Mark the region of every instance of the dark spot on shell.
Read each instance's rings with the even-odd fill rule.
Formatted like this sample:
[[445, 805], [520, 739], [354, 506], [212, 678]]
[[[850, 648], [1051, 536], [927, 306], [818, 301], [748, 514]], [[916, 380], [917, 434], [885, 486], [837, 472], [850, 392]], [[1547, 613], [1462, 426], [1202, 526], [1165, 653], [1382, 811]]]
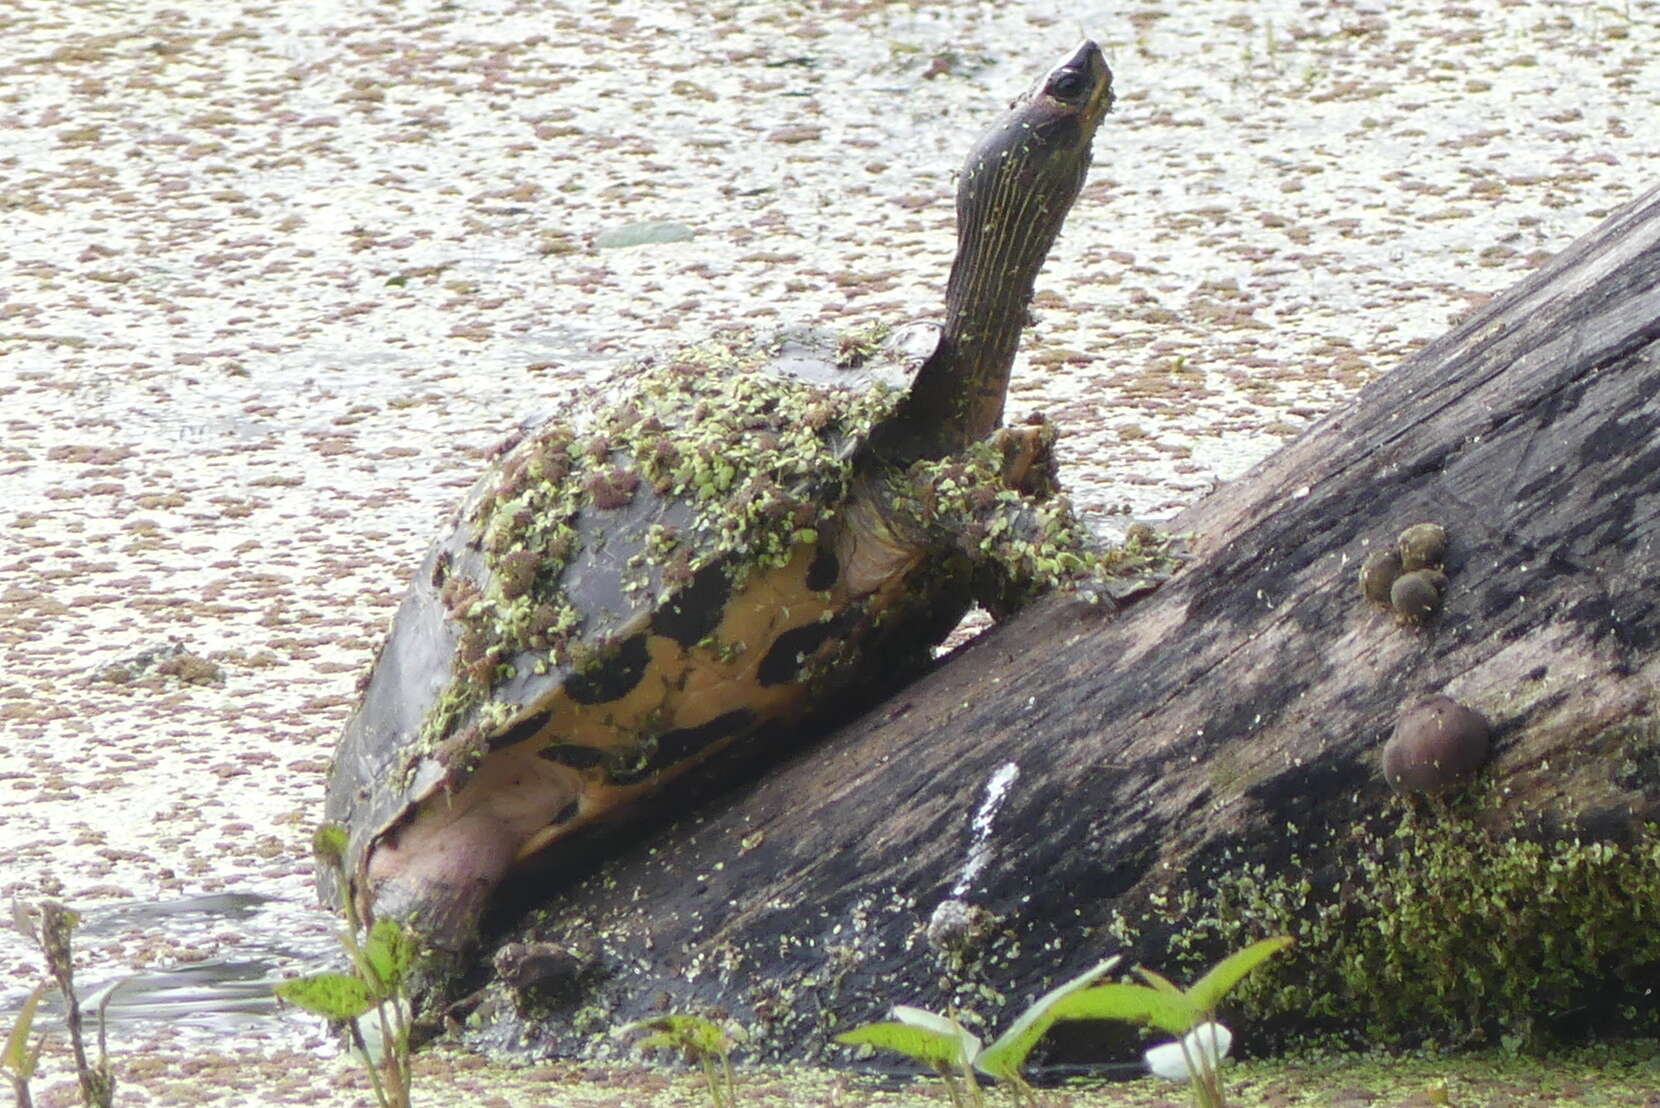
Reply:
[[579, 769], [590, 768], [598, 764], [606, 758], [606, 752], [593, 747], [575, 744], [555, 744], [547, 747], [540, 751], [538, 756], [549, 761]]
[[1445, 575], [1433, 570], [1417, 570], [1404, 574], [1396, 579], [1390, 590], [1390, 605], [1405, 619], [1416, 622], [1424, 621], [1440, 609], [1444, 589], [1447, 583]]
[[1448, 542], [1445, 530], [1438, 524], [1426, 522], [1414, 525], [1402, 531], [1397, 540], [1403, 568], [1408, 571], [1444, 565]]
[[551, 820], [551, 825], [558, 825], [571, 821], [580, 813], [580, 802], [574, 798], [557, 812]]
[[739, 708], [724, 713], [700, 725], [672, 730], [658, 737], [656, 757], [652, 760], [656, 765], [663, 766], [675, 764], [693, 756], [712, 744], [739, 734], [753, 726], [756, 721], [756, 712], [747, 708]]
[[839, 562], [833, 550], [828, 545], [819, 545], [807, 571], [805, 582], [807, 588], [814, 591], [824, 591], [833, 587], [839, 576]]
[[688, 585], [665, 602], [651, 617], [651, 631], [666, 637], [688, 648], [707, 637], [720, 623], [731, 594], [731, 583], [722, 564], [716, 563], [696, 571]]
[[1384, 605], [1390, 604], [1390, 590], [1402, 572], [1402, 563], [1398, 552], [1392, 549], [1375, 551], [1364, 560], [1358, 576], [1363, 595], [1369, 600]]
[[779, 635], [757, 668], [757, 679], [762, 686], [770, 686], [796, 680], [807, 657], [811, 656], [824, 642], [839, 630], [838, 621], [828, 620], [808, 624], [788, 630]]
[[492, 750], [504, 748], [533, 738], [546, 726], [551, 716], [551, 712], [544, 711], [525, 718], [513, 724], [490, 738], [488, 747]]
[[1402, 714], [1382, 754], [1382, 766], [1385, 778], [1397, 793], [1441, 793], [1467, 782], [1486, 761], [1490, 747], [1490, 726], [1487, 720], [1479, 713], [1443, 695], [1433, 695], [1409, 707]]
[[693, 757], [713, 744], [743, 733], [753, 727], [757, 720], [755, 712], [747, 707], [729, 711], [700, 725], [668, 731], [648, 744], [649, 750], [645, 757], [631, 758], [606, 769], [606, 778], [610, 784], [622, 786], [638, 783], [658, 772]]
[[568, 696], [576, 703], [587, 705], [606, 703], [623, 697], [638, 685], [650, 664], [646, 634], [642, 632], [627, 639], [602, 661], [588, 671], [574, 674], [566, 681], [565, 688]]
[[630, 762], [626, 768], [617, 768], [607, 769], [605, 777], [608, 783], [619, 786], [632, 785], [644, 780], [657, 772], [657, 766], [651, 761]]

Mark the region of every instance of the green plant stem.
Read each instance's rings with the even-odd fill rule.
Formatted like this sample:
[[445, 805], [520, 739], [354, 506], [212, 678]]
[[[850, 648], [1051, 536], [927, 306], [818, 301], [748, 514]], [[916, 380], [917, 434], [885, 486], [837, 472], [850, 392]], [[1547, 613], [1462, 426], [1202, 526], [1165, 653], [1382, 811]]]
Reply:
[[946, 1065], [942, 1064], [937, 1066], [935, 1072], [944, 1085], [953, 1108], [967, 1108], [958, 1087], [956, 1079]]
[[[82, 1013], [74, 988], [71, 936], [77, 921], [76, 915], [56, 901], [43, 901], [40, 905], [40, 926], [38, 938], [51, 973], [65, 1001], [66, 1013], [65, 1019], [71, 1042], [83, 1103], [90, 1108], [112, 1108], [114, 1081], [109, 1069], [107, 1055], [101, 1054], [96, 1068], [89, 1062], [85, 1046]], [[104, 1041], [100, 1032], [100, 1045]]]
[[407, 1037], [404, 1033], [402, 1011], [397, 1011], [390, 1019], [385, 1011], [388, 1003], [400, 1008], [397, 997], [382, 1001], [376, 1007], [382, 1038], [382, 1053], [380, 1065], [384, 1072], [389, 1108], [409, 1108], [409, 1093], [405, 1078], [407, 1061], [404, 1051]]
[[383, 1108], [389, 1108], [390, 1103], [379, 1072], [379, 1067], [370, 1056], [365, 1037], [362, 1033], [360, 1020], [355, 1018], [349, 1022], [349, 1028], [353, 1043], [363, 1060], [370, 1077], [376, 1101]]
[[1209, 1057], [1201, 1047], [1197, 1059], [1188, 1047], [1187, 1037], [1183, 1036], [1177, 1041], [1188, 1069], [1190, 1083], [1193, 1087], [1196, 1104], [1201, 1108], [1226, 1108], [1215, 1070], [1211, 1067]]

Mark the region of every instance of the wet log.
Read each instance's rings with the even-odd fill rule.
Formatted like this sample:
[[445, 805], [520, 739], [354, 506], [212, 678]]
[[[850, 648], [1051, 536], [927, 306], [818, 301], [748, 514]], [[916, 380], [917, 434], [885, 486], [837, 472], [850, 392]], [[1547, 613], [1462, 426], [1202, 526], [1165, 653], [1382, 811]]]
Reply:
[[[560, 1053], [601, 1051], [606, 1026], [668, 1010], [724, 1014], [749, 1029], [755, 1055], [848, 1057], [829, 1037], [899, 1001], [975, 1012], [1000, 1027], [1031, 997], [1114, 949], [1179, 975], [1270, 929], [1297, 931], [1301, 948], [1244, 1000], [1261, 1033], [1329, 1029], [1410, 1038], [1412, 956], [1537, 974], [1537, 980], [1483, 980], [1422, 1017], [1418, 1032], [1458, 1038], [1536, 1033], [1500, 1002], [1532, 1004], [1542, 1023], [1608, 997], [1627, 1024], [1654, 1017], [1640, 976], [1656, 965], [1660, 759], [1654, 683], [1660, 662], [1660, 190], [1650, 191], [1251, 472], [1183, 513], [1172, 528], [1191, 535], [1192, 562], [1170, 585], [1112, 618], [1054, 597], [979, 638], [934, 671], [805, 753], [622, 852], [547, 899], [501, 941], [571, 951], [561, 979], [513, 991], [493, 985], [466, 1035], [478, 1043]], [[1492, 758], [1471, 785], [1435, 800], [1396, 797], [1379, 771], [1379, 751], [1405, 704], [1440, 693], [1480, 711], [1492, 725]], [[1444, 609], [1419, 625], [1361, 598], [1356, 574], [1364, 558], [1423, 520], [1443, 524], [1450, 538]], [[1572, 934], [1532, 935], [1596, 916], [1579, 977], [1558, 975], [1550, 950], [1573, 946]], [[1079, 1057], [1125, 1051], [1074, 1024], [1054, 1041]], [[1367, 989], [1407, 991], [1393, 1008]], [[1406, 906], [1435, 917], [1416, 934]]]

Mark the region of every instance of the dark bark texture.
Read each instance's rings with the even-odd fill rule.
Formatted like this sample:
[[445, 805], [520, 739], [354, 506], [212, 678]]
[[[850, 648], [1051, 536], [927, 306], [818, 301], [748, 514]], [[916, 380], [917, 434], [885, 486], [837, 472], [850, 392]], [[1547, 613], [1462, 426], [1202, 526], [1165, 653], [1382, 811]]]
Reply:
[[[1660, 612], [1660, 189], [1643, 196], [1248, 474], [1185, 512], [1170, 529], [1191, 535], [1192, 562], [1166, 587], [1110, 619], [1069, 598], [1050, 598], [978, 639], [934, 671], [807, 751], [627, 848], [550, 896], [505, 938], [572, 950], [564, 979], [514, 994], [495, 984], [468, 1034], [479, 1043], [592, 1055], [608, 1026], [669, 1010], [725, 1014], [750, 1029], [755, 1055], [847, 1058], [829, 1037], [900, 1002], [972, 1009], [1000, 1028], [1033, 996], [1112, 951], [1179, 974], [1260, 933], [1244, 911], [1208, 945], [1183, 931], [1238, 880], [1301, 882], [1306, 912], [1355, 897], [1353, 857], [1390, 848], [1402, 825], [1463, 827], [1496, 841], [1601, 841], [1642, 850], [1660, 813], [1660, 744], [1654, 719]], [[1493, 724], [1493, 758], [1469, 790], [1433, 804], [1396, 798], [1378, 771], [1379, 752], [1404, 704], [1440, 692], [1481, 711]], [[1450, 535], [1445, 610], [1420, 627], [1362, 599], [1355, 580], [1362, 558], [1419, 521], [1440, 522]], [[1323, 1024], [1365, 1027], [1367, 1000], [1336, 997]], [[1122, 1050], [1077, 1032], [1055, 1039], [1074, 1056]], [[927, 929], [941, 902], [966, 906], [967, 927]], [[1309, 1012], [1280, 1012], [1266, 1024], [1291, 1031], [1322, 1023]]]

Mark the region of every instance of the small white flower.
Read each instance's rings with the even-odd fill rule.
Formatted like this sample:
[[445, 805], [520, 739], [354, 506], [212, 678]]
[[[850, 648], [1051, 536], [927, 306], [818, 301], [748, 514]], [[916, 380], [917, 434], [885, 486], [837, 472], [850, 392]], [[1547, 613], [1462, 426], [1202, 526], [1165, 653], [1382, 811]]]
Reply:
[[1215, 1022], [1206, 1022], [1195, 1027], [1179, 1042], [1172, 1042], [1146, 1050], [1144, 1057], [1145, 1063], [1154, 1075], [1176, 1082], [1187, 1082], [1193, 1079], [1188, 1062], [1189, 1057], [1205, 1072], [1214, 1073], [1220, 1059], [1227, 1055], [1231, 1047], [1233, 1035], [1225, 1026]]

